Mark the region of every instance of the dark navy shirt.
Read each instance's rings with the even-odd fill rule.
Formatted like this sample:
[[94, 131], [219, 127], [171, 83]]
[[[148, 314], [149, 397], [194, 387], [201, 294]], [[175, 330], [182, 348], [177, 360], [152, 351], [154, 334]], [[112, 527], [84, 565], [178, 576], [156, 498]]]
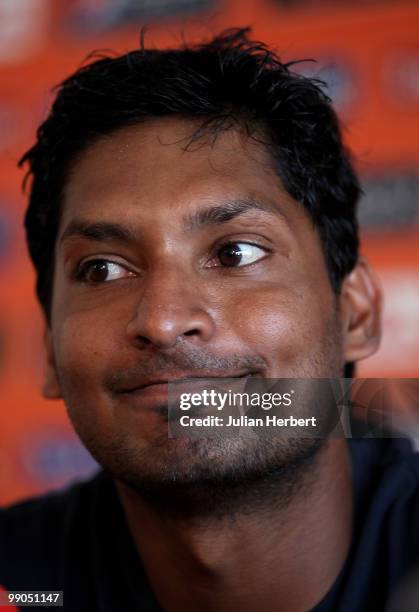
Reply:
[[[113, 481], [101, 472], [89, 481], [77, 484], [66, 490], [30, 500], [0, 511], [0, 584], [8, 590], [64, 590], [64, 610], [71, 612], [154, 612], [161, 610], [151, 589], [130, 535]], [[395, 586], [419, 561], [419, 454], [413, 452], [410, 442], [404, 439], [358, 439], [349, 441], [354, 469], [355, 514], [352, 545], [343, 570], [325, 598], [315, 607], [314, 612], [383, 612]], [[276, 610], [283, 611], [280, 601]]]

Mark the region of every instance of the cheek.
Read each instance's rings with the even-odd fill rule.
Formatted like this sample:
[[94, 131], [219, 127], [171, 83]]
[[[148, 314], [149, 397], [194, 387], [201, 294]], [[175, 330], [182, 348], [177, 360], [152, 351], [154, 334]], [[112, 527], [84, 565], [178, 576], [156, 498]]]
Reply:
[[235, 296], [233, 307], [228, 309], [230, 315], [227, 325], [234, 329], [241, 342], [257, 353], [269, 364], [270, 376], [286, 376], [313, 370], [313, 363], [318, 359], [328, 360], [340, 350], [339, 340], [337, 336], [337, 322], [332, 295], [321, 297], [318, 291], [309, 292], [300, 290], [271, 287]]
[[82, 399], [81, 395], [88, 395], [91, 399], [97, 395], [103, 374], [103, 368], [109, 361], [113, 353], [119, 350], [115, 328], [110, 324], [109, 317], [104, 312], [70, 312], [56, 324], [58, 332], [54, 339], [56, 361], [64, 396], [74, 395]]
[[104, 373], [111, 363], [114, 355], [121, 352], [117, 342], [115, 327], [110, 325], [109, 316], [98, 310], [94, 312], [70, 312], [58, 322], [59, 333], [55, 339], [57, 368], [63, 397], [70, 419], [76, 431], [86, 446], [92, 450], [96, 444], [98, 436], [104, 445], [110, 444], [115, 426], [115, 414], [103, 390]]
[[54, 345], [58, 368], [63, 376], [71, 376], [76, 379], [77, 385], [82, 385], [84, 380], [94, 377], [112, 353], [120, 349], [118, 338], [118, 321], [122, 320], [121, 306], [120, 301], [110, 298], [109, 294], [104, 295], [98, 293], [83, 291], [77, 286], [73, 286], [66, 278], [66, 273], [63, 269], [59, 269], [55, 280], [52, 316], [52, 321], [54, 332]]

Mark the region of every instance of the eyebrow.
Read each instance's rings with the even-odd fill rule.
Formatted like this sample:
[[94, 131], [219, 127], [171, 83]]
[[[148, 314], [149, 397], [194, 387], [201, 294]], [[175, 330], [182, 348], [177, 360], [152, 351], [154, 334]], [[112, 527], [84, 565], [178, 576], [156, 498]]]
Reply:
[[225, 201], [221, 204], [214, 205], [207, 208], [201, 209], [187, 215], [184, 219], [184, 226], [186, 231], [196, 231], [212, 225], [218, 225], [229, 221], [250, 211], [261, 211], [276, 216], [284, 217], [278, 205], [259, 201], [252, 198], [245, 198]]
[[[197, 231], [209, 226], [219, 225], [227, 222], [250, 211], [261, 211], [269, 215], [284, 217], [278, 205], [259, 201], [252, 198], [231, 200], [189, 213], [184, 217], [183, 224], [186, 232]], [[60, 238], [60, 245], [67, 239], [76, 237], [102, 242], [109, 242], [116, 241], [136, 244], [138, 240], [136, 233], [127, 226], [111, 222], [91, 222], [79, 219], [74, 219], [69, 224]]]
[[61, 245], [66, 239], [78, 237], [101, 242], [115, 241], [133, 243], [137, 242], [135, 233], [129, 228], [118, 223], [104, 222], [92, 222], [75, 219], [71, 221], [63, 233], [59, 241]]

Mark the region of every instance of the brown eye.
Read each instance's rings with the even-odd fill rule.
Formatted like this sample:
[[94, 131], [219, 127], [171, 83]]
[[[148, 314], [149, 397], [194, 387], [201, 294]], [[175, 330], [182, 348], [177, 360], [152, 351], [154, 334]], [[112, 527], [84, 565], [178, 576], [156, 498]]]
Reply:
[[111, 261], [100, 259], [92, 260], [86, 262], [81, 265], [77, 274], [77, 279], [89, 283], [96, 284], [107, 282], [118, 279], [132, 274], [121, 265]]
[[227, 267], [241, 267], [255, 262], [263, 258], [266, 254], [266, 250], [253, 244], [236, 242], [238, 243], [231, 243], [224, 246], [218, 251], [218, 259], [221, 265]]

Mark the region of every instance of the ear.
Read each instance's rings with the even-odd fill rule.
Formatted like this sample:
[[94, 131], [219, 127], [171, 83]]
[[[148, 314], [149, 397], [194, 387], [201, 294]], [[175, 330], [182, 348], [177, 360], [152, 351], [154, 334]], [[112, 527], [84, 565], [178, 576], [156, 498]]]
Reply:
[[365, 358], [375, 353], [379, 346], [381, 335], [381, 324], [382, 294], [380, 285], [377, 277], [370, 267], [366, 259], [362, 257], [352, 271], [343, 281], [340, 297], [340, 304], [342, 317], [344, 356], [346, 362], [354, 362]]
[[62, 398], [61, 387], [60, 385], [56, 367], [51, 328], [47, 322], [44, 322], [44, 329], [43, 341], [44, 345], [44, 356], [45, 360], [44, 367], [44, 378], [42, 388], [42, 393], [45, 398], [50, 399], [58, 399]]

